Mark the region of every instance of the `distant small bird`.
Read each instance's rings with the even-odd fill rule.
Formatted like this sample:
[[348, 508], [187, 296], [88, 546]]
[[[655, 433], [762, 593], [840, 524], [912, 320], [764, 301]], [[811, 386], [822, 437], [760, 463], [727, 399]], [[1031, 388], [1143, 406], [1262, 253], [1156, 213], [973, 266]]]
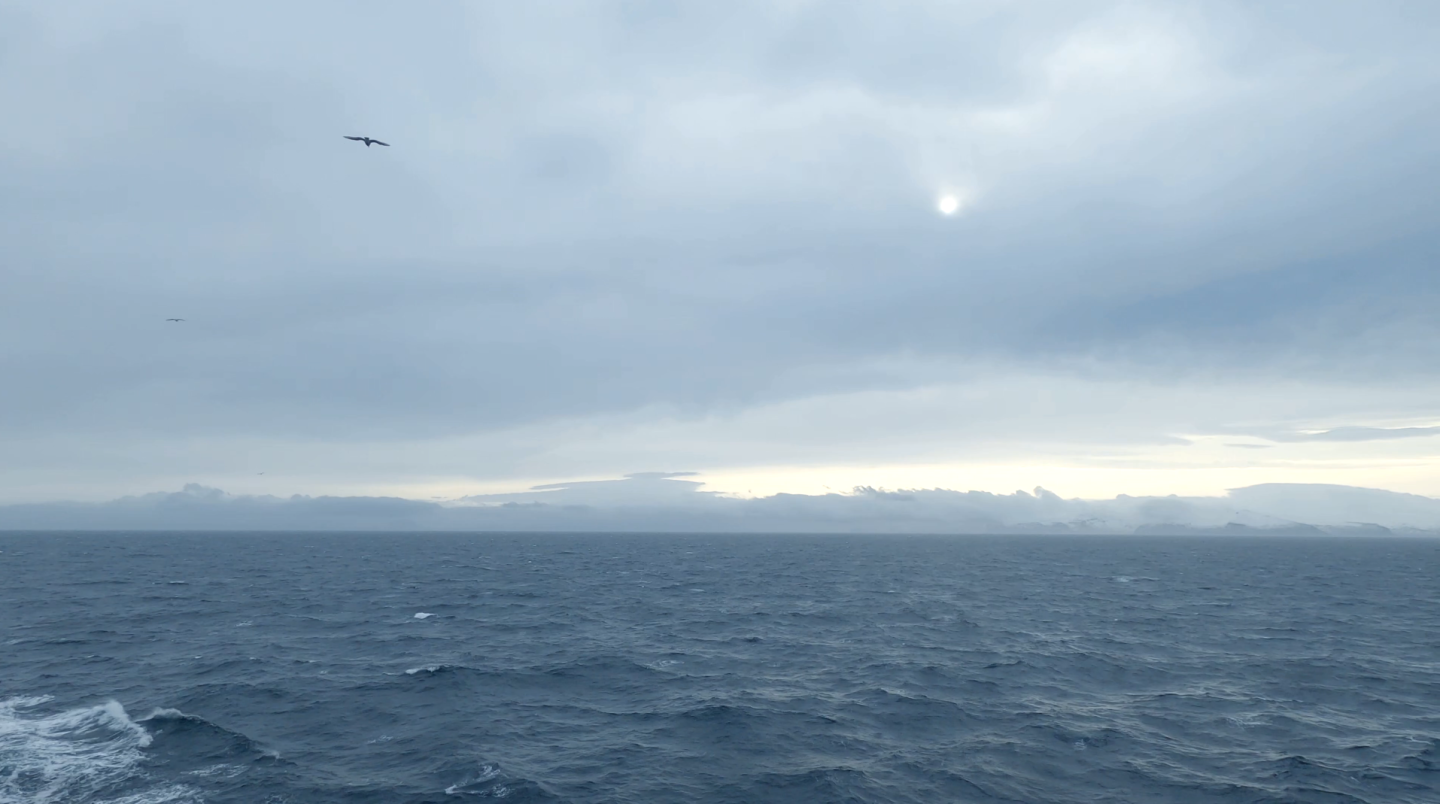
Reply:
[[344, 138], [350, 140], [362, 142], [368, 147], [373, 144], [389, 147], [389, 144], [372, 138], [359, 136], [351, 136], [345, 135]]
[[182, 322], [186, 320], [182, 318], [167, 318], [166, 321], [169, 322]]

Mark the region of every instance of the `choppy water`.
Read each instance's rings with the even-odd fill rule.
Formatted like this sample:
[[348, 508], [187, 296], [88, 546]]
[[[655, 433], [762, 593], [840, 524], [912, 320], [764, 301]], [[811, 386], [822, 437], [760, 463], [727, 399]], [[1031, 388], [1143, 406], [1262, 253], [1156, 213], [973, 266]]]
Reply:
[[857, 537], [11, 534], [0, 536], [0, 802], [721, 802], [1440, 802], [1440, 541]]

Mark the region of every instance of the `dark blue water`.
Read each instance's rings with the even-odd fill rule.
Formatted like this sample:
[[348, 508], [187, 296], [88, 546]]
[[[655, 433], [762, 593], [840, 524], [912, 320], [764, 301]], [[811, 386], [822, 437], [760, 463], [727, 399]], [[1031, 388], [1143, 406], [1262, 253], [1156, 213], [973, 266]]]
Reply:
[[1043, 538], [387, 535], [9, 534], [0, 542], [0, 802], [813, 802], [1440, 802], [1440, 541]]

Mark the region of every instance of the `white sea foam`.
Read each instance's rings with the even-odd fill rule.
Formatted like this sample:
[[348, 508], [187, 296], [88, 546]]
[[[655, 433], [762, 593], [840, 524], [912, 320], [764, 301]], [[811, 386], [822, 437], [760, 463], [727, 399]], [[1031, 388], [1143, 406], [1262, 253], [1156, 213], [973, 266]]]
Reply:
[[209, 778], [222, 778], [229, 779], [243, 775], [246, 769], [242, 766], [227, 764], [222, 763], [187, 772], [191, 776]]
[[193, 791], [179, 785], [169, 785], [142, 792], [106, 800], [104, 804], [200, 804], [204, 801]]
[[136, 721], [141, 723], [159, 718], [160, 719], [183, 719], [191, 717], [180, 710], [172, 708], [155, 708], [148, 715]]
[[51, 700], [43, 696], [0, 700], [0, 769], [0, 804], [44, 804], [101, 800], [116, 804], [176, 804], [200, 801], [195, 791], [176, 785], [159, 785], [149, 782], [143, 768], [144, 750], [152, 741], [148, 732], [129, 717], [118, 701], [48, 715], [31, 712]]
[[406, 670], [405, 675], [416, 675], [422, 673], [434, 673], [442, 669], [445, 665], [435, 664], [437, 665], [431, 665], [412, 668]]
[[499, 798], [507, 796], [510, 791], [503, 785], [498, 785], [487, 789], [477, 790], [469, 789], [493, 780], [498, 777], [500, 773], [499, 768], [491, 765], [483, 765], [478, 775], [465, 778], [460, 782], [446, 788], [444, 792], [448, 795], [456, 795], [475, 794]]

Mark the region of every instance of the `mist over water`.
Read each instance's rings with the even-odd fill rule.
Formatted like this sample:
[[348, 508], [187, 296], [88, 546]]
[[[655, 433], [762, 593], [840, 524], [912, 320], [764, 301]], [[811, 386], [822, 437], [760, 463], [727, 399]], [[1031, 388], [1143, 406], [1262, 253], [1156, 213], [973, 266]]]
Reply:
[[651, 802], [1356, 802], [1418, 804], [1440, 801], [1440, 541], [1424, 539], [347, 534], [4, 534], [0, 547], [0, 802]]

